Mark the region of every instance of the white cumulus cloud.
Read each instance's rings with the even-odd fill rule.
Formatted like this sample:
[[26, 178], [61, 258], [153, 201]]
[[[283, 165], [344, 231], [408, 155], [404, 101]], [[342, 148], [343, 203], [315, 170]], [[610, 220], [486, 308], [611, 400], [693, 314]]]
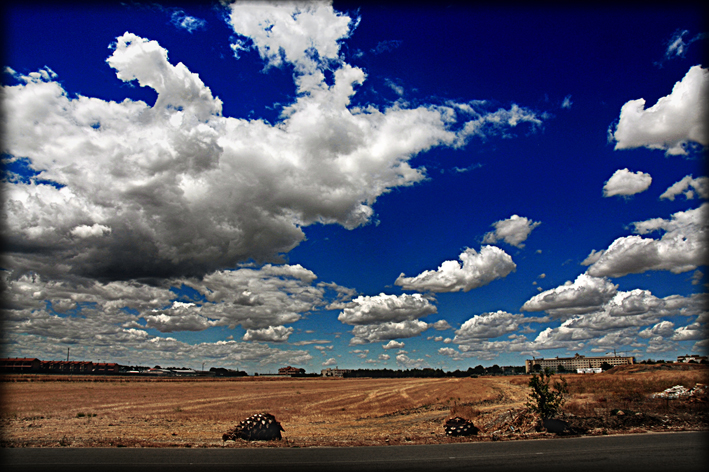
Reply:
[[488, 244], [493, 244], [501, 240], [510, 245], [520, 248], [524, 247], [523, 243], [528, 237], [532, 230], [541, 224], [541, 222], [534, 222], [525, 217], [521, 217], [517, 215], [512, 215], [509, 219], [498, 221], [493, 224], [495, 231], [486, 233], [482, 242]]
[[633, 223], [636, 233], [645, 234], [657, 231], [665, 232], [660, 239], [645, 238], [635, 235], [618, 238], [606, 249], [601, 252], [594, 252], [583, 262], [590, 265], [587, 271], [589, 275], [597, 277], [619, 277], [633, 273], [641, 273], [652, 270], [667, 270], [677, 274], [695, 269], [700, 265], [706, 264], [708, 254], [707, 247], [707, 212], [709, 212], [709, 203], [704, 203], [699, 208], [673, 214], [670, 220], [659, 218]]
[[616, 141], [615, 150], [642, 147], [665, 150], [669, 155], [685, 155], [690, 141], [705, 146], [709, 143], [709, 133], [706, 126], [707, 106], [709, 102], [709, 71], [697, 65], [690, 68], [684, 78], [675, 84], [670, 95], [660, 98], [654, 106], [645, 110], [646, 100], [641, 98], [629, 101], [622, 106], [619, 120], [614, 129], [609, 129], [609, 137]]
[[395, 322], [420, 318], [437, 312], [436, 306], [431, 304], [429, 300], [418, 294], [387, 295], [382, 293], [376, 296], [360, 296], [351, 301], [338, 316], [338, 320], [346, 324], [355, 325], [365, 325], [383, 322]]
[[553, 315], [564, 315], [586, 313], [598, 310], [616, 295], [618, 286], [612, 283], [605, 278], [593, 277], [586, 274], [580, 274], [574, 282], [568, 281], [563, 285], [543, 292], [536, 295], [529, 300], [520, 308], [524, 311], [545, 311]]
[[390, 340], [388, 343], [382, 346], [384, 350], [396, 349], [400, 349], [404, 347], [405, 343], [393, 340]]
[[293, 332], [295, 328], [280, 326], [269, 326], [268, 328], [254, 329], [248, 329], [243, 337], [243, 341], [253, 341], [276, 342], [285, 342]]
[[387, 322], [378, 324], [354, 326], [352, 331], [353, 337], [349, 343], [352, 345], [387, 341], [402, 338], [408, 338], [418, 336], [430, 326], [426, 323], [419, 320], [407, 320], [399, 322]]
[[454, 343], [463, 344], [470, 342], [472, 340], [477, 340], [494, 338], [515, 332], [520, 328], [520, 324], [526, 321], [523, 314], [513, 314], [503, 311], [498, 311], [491, 313], [486, 313], [481, 315], [477, 315], [464, 322], [461, 327], [455, 333]]
[[492, 246], [483, 246], [479, 253], [471, 248], [465, 250], [459, 257], [463, 265], [456, 261], [444, 261], [437, 270], [427, 270], [414, 277], [405, 277], [403, 273], [396, 279], [395, 284], [400, 286], [405, 290], [440, 292], [447, 292], [468, 291], [475, 288], [486, 285], [496, 279], [505, 277], [511, 272], [516, 269], [516, 265], [508, 254], [498, 247]]
[[[222, 116], [222, 102], [187, 64], [169, 62], [168, 51], [155, 41], [127, 32], [116, 39], [107, 62], [120, 80], [156, 90], [158, 98], [153, 105], [127, 99], [117, 103], [65, 92], [55, 73], [47, 69], [25, 75], [13, 73], [18, 84], [3, 86], [4, 124], [3, 152], [9, 160], [25, 159], [38, 178], [27, 182], [10, 176], [4, 184], [3, 235], [12, 248], [11, 268], [53, 271], [56, 276], [76, 275], [115, 280], [145, 277], [198, 276], [251, 259], [261, 262], [277, 260], [304, 240], [303, 227], [315, 223], [338, 224], [351, 229], [371, 222], [377, 198], [393, 188], [412, 185], [426, 178], [425, 168], [411, 167], [410, 159], [435, 146], [461, 147], [475, 136], [498, 134], [523, 123], [538, 124], [542, 120], [533, 112], [513, 104], [510, 109], [487, 110], [482, 102], [468, 104], [424, 105], [407, 109], [401, 102], [385, 108], [350, 105], [356, 89], [366, 78], [364, 71], [341, 60], [339, 45], [351, 32], [353, 21], [327, 4], [255, 3], [231, 5], [231, 21], [236, 33], [252, 42], [268, 65], [294, 64], [298, 95], [285, 107], [277, 123]], [[325, 80], [325, 70], [334, 72], [331, 85]], [[105, 228], [101, 237], [81, 237]]]
[[627, 168], [617, 170], [604, 185], [603, 190], [603, 197], [609, 197], [617, 195], [622, 196], [628, 196], [643, 192], [648, 189], [652, 182], [652, 178], [649, 174], [640, 171], [636, 172], [631, 172]]
[[709, 199], [709, 177], [699, 177], [695, 179], [692, 175], [687, 175], [679, 181], [670, 186], [660, 197], [660, 199], [667, 199], [674, 201], [675, 197], [679, 195], [684, 195], [687, 200], [693, 199], [697, 195], [703, 199]]

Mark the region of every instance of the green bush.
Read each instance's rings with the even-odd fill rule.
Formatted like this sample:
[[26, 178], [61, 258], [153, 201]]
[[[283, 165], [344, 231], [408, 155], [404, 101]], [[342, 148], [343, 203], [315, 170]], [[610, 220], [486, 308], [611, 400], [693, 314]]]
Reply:
[[543, 419], [547, 419], [551, 418], [557, 414], [565, 402], [565, 397], [568, 393], [567, 381], [562, 377], [550, 385], [552, 375], [547, 368], [538, 375], [533, 373], [528, 384], [531, 390], [526, 406], [531, 411], [537, 414]]

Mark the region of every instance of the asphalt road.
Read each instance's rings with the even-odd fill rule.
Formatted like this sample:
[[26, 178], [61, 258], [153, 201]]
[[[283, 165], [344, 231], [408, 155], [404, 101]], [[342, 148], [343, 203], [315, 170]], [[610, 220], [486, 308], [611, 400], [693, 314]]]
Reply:
[[3, 471], [42, 471], [46, 470], [107, 472], [122, 471], [180, 472], [197, 470], [266, 472], [305, 471], [467, 471], [577, 471], [620, 472], [679, 471], [683, 472], [704, 471], [709, 463], [709, 432], [676, 432], [516, 441], [459, 443], [455, 444], [338, 448], [224, 448], [172, 449], [150, 448], [12, 448], [0, 450]]

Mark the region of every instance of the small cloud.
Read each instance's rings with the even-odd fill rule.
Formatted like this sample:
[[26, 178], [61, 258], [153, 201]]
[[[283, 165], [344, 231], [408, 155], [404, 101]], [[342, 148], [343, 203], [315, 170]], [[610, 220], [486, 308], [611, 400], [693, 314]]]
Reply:
[[694, 179], [692, 175], [688, 175], [671, 186], [658, 198], [663, 199], [668, 199], [673, 202], [677, 195], [684, 195], [687, 200], [691, 200], [697, 195], [703, 199], [709, 199], [709, 177], [701, 177]]
[[293, 333], [294, 329], [292, 327], [276, 326], [277, 327], [269, 326], [268, 328], [260, 329], [247, 329], [247, 330], [242, 339], [246, 341], [281, 342], [287, 341], [289, 336]]
[[98, 237], [106, 235], [111, 233], [111, 228], [103, 225], [95, 224], [91, 226], [83, 225], [77, 226], [71, 230], [71, 234], [76, 237], [83, 239], [94, 237]]
[[561, 107], [565, 109], [570, 109], [573, 104], [573, 103], [571, 100], [571, 95], [567, 95], [563, 100]]
[[380, 41], [371, 51], [373, 54], [378, 55], [386, 52], [390, 52], [398, 48], [404, 42], [400, 40], [386, 40], [384, 41]]
[[495, 231], [487, 233], [482, 242], [488, 244], [493, 244], [501, 240], [510, 245], [520, 248], [524, 247], [523, 243], [528, 237], [532, 230], [541, 224], [541, 222], [535, 222], [525, 217], [521, 217], [517, 215], [512, 215], [509, 219], [498, 221], [493, 224]]
[[404, 95], [404, 89], [402, 86], [398, 85], [392, 81], [393, 80], [387, 78], [385, 81], [386, 85], [389, 87], [400, 97]]
[[432, 324], [432, 326], [434, 329], [439, 331], [444, 330], [452, 329], [452, 326], [445, 320], [440, 320]]
[[652, 177], [647, 173], [639, 171], [634, 173], [625, 168], [616, 170], [609, 180], [605, 182], [603, 189], [603, 197], [620, 196], [629, 196], [643, 192], [648, 189], [652, 181]]
[[698, 285], [700, 284], [704, 274], [699, 270], [697, 270], [693, 273], [692, 278], [692, 285]]
[[200, 29], [204, 29], [206, 26], [206, 20], [201, 19], [187, 15], [183, 10], [177, 10], [172, 13], [171, 18], [171, 22], [175, 27], [186, 30], [190, 33], [192, 33], [196, 30]]
[[663, 62], [677, 58], [683, 58], [685, 55], [687, 50], [692, 43], [707, 37], [706, 33], [700, 33], [691, 38], [692, 39], [685, 40], [685, 35], [689, 34], [689, 30], [679, 30], [678, 28], [668, 41], [663, 61], [656, 63], [657, 66], [662, 66]]
[[399, 349], [404, 347], [405, 343], [396, 341], [391, 339], [388, 343], [382, 346], [385, 350], [395, 349]]

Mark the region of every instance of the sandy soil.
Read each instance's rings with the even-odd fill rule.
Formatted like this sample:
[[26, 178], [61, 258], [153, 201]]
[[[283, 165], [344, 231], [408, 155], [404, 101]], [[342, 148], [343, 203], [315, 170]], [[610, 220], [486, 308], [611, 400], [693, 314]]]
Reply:
[[[448, 442], [547, 437], [550, 433], [535, 429], [536, 419], [525, 413], [524, 404], [528, 395], [527, 376], [429, 379], [237, 379], [188, 381], [123, 379], [114, 377], [111, 381], [94, 377], [77, 377], [51, 381], [47, 376], [5, 376], [0, 383], [2, 406], [0, 447], [95, 447], [99, 446], [188, 447], [290, 447], [444, 443]], [[617, 416], [605, 412], [601, 418], [567, 418], [580, 434], [604, 434], [615, 432], [684, 429], [706, 429], [707, 417], [691, 413], [675, 418], [670, 414], [643, 422], [638, 415]], [[285, 429], [282, 441], [256, 442], [221, 440], [222, 434], [246, 417], [258, 412], [272, 413]], [[476, 437], [454, 438], [446, 436], [443, 425], [446, 419], [455, 415], [470, 418], [481, 431]]]

